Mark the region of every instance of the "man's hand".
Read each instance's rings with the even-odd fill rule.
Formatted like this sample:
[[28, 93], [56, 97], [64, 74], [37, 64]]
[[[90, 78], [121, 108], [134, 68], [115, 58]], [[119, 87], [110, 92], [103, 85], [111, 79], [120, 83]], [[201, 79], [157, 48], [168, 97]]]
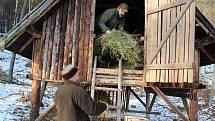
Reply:
[[112, 31], [110, 30], [106, 30], [105, 34], [106, 33], [108, 34]]

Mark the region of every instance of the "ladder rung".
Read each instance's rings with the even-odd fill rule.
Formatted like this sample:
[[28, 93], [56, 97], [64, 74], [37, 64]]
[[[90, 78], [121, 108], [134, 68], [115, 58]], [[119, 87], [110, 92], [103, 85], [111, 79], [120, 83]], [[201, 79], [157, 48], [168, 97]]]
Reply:
[[120, 106], [108, 105], [108, 108], [111, 109], [122, 109], [122, 106]]
[[98, 90], [111, 91], [122, 91], [122, 89], [112, 88], [100, 87], [96, 87], [93, 89]]

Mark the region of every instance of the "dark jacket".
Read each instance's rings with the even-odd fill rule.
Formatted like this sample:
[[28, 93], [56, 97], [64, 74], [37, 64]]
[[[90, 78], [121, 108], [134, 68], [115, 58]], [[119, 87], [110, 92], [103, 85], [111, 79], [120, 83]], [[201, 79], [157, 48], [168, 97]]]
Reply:
[[59, 86], [55, 94], [54, 102], [55, 102], [57, 108], [58, 116], [57, 116], [59, 121], [90, 121], [88, 115], [93, 115], [93, 116], [101, 114], [107, 107], [106, 108], [106, 104], [102, 103], [97, 103], [93, 101], [93, 100], [88, 93], [84, 89], [79, 86], [78, 86], [75, 84], [69, 84], [65, 85]]
[[100, 32], [101, 33], [102, 31], [102, 33], [109, 29], [110, 30], [114, 29], [114, 28], [119, 30], [123, 30], [125, 25], [125, 17], [121, 17], [121, 19], [118, 15], [117, 8], [111, 8], [113, 9], [108, 9], [102, 14], [96, 18], [96, 26], [95, 30], [96, 34]]

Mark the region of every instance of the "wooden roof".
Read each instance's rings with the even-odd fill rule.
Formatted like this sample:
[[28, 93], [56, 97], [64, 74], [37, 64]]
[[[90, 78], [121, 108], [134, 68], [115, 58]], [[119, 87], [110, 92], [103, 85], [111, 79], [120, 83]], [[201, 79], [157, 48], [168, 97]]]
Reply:
[[[6, 49], [21, 55], [30, 59], [32, 58], [32, 50], [33, 46], [32, 41], [33, 43], [34, 38], [40, 38], [41, 34], [43, 21], [50, 15], [52, 14], [52, 10], [59, 6], [65, 0], [48, 0], [44, 1], [36, 7], [33, 11], [28, 14], [12, 29], [0, 40], [0, 48], [1, 50]], [[201, 49], [201, 62], [200, 60], [201, 65], [205, 65], [210, 64], [215, 62], [215, 49], [213, 49], [215, 42], [215, 31], [214, 27], [202, 13], [197, 9], [196, 10], [196, 20], [197, 24], [196, 29], [196, 44], [199, 49]]]
[[50, 13], [51, 15], [51, 9], [52, 9], [58, 5], [62, 0], [45, 0], [39, 4], [34, 10], [29, 13], [13, 28], [0, 40], [0, 50], [6, 49], [18, 54], [19, 54], [30, 59], [32, 58], [32, 50], [33, 46], [32, 44], [33, 38], [39, 38], [41, 34], [43, 21]]

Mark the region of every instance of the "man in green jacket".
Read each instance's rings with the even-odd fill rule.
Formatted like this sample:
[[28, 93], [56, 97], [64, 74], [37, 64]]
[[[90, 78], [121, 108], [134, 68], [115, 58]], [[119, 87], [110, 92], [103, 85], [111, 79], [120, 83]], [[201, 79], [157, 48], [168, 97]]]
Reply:
[[106, 111], [107, 105], [104, 103], [94, 102], [90, 95], [81, 87], [79, 85], [80, 81], [78, 81], [79, 72], [77, 68], [75, 67], [69, 68], [72, 66], [70, 65], [69, 65], [65, 67], [62, 72], [61, 71], [63, 77], [65, 80], [64, 84], [58, 87], [57, 92], [56, 90], [54, 101], [56, 105], [57, 109], [57, 117], [58, 121], [90, 121], [88, 114], [89, 115], [95, 116], [101, 114], [105, 109]]
[[125, 25], [125, 16], [128, 11], [128, 5], [126, 3], [122, 3], [116, 8], [114, 8], [108, 9], [101, 14], [101, 15], [96, 18], [96, 25], [95, 32], [97, 35], [105, 32], [108, 33], [113, 29], [123, 30]]

